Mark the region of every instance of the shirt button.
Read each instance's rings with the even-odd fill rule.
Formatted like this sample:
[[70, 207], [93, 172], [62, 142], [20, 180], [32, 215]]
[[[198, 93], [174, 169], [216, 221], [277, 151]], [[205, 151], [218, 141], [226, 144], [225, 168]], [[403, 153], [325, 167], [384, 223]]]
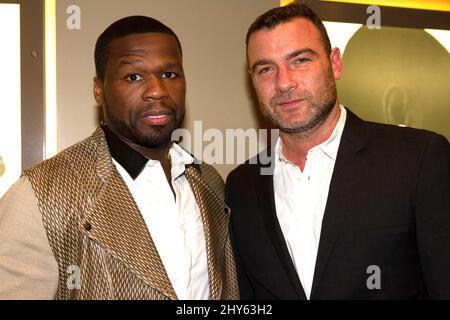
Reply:
[[86, 231], [91, 231], [92, 227], [90, 223], [89, 222], [85, 222], [83, 226]]

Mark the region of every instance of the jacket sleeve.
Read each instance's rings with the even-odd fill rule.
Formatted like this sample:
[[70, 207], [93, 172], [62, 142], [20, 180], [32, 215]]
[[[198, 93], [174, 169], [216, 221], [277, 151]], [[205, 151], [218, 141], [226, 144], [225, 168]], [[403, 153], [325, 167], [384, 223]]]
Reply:
[[9, 300], [18, 299], [54, 299], [58, 283], [58, 266], [50, 247], [32, 186], [30, 182], [26, 177], [22, 177], [0, 200], [0, 298]]
[[450, 299], [450, 185], [450, 145], [444, 137], [437, 135], [433, 135], [423, 152], [422, 159], [417, 179], [416, 194], [414, 201], [416, 220], [416, 227], [418, 246], [421, 264], [428, 293], [431, 299]]

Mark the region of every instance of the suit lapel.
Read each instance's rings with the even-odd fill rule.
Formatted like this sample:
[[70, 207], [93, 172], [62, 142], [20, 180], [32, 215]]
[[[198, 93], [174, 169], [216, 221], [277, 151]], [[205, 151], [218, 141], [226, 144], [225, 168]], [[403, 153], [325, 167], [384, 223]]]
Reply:
[[320, 280], [324, 272], [329, 257], [341, 228], [344, 219], [344, 215], [351, 211], [351, 204], [348, 200], [348, 196], [353, 191], [350, 178], [353, 174], [352, 169], [356, 166], [352, 165], [358, 160], [358, 153], [364, 149], [367, 143], [367, 129], [363, 121], [347, 109], [347, 119], [342, 136], [329, 189], [329, 193], [322, 223], [321, 233], [315, 269], [311, 297], [314, 298], [320, 284]]
[[[258, 204], [266, 230], [276, 251], [281, 264], [287, 275], [291, 284], [299, 299], [306, 299], [306, 296], [288, 250], [276, 213], [273, 183], [273, 167], [264, 174], [258, 173], [258, 182], [255, 187], [258, 195]], [[274, 164], [273, 156], [269, 165], [270, 166]], [[258, 167], [258, 170], [264, 167], [268, 170], [268, 168], [264, 166]]]
[[225, 255], [224, 251], [228, 235], [228, 230], [229, 214], [225, 212], [227, 209], [224, 202], [203, 179], [200, 172], [202, 168], [194, 165], [191, 165], [186, 167], [185, 175], [192, 189], [198, 205], [200, 209], [205, 233], [208, 264], [208, 270], [210, 293], [209, 295], [211, 300], [217, 300], [221, 299], [223, 280], [225, 277]]
[[140, 279], [153, 288], [171, 299], [178, 299], [170, 281], [142, 216], [130, 192], [114, 166], [102, 131], [95, 133], [98, 153], [97, 170], [97, 175], [94, 179], [98, 193], [91, 198], [91, 203], [81, 223], [80, 227], [86, 235], [95, 241], [110, 254], [123, 263]]

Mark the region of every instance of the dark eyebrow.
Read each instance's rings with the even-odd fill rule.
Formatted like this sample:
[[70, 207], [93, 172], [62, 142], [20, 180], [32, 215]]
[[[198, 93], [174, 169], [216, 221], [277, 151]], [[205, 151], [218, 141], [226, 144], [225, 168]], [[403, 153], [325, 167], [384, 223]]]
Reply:
[[286, 56], [287, 59], [291, 59], [298, 56], [302, 54], [310, 54], [314, 57], [317, 57], [318, 55], [318, 53], [311, 49], [299, 49], [301, 50], [297, 50], [291, 53]]
[[173, 69], [182, 67], [183, 66], [179, 63], [166, 63], [165, 65], [164, 63], [164, 68], [167, 69]]
[[257, 61], [253, 64], [252, 65], [250, 69], [252, 73], [253, 73], [258, 66], [262, 65], [266, 65], [272, 63], [272, 60], [266, 59], [262, 59]]

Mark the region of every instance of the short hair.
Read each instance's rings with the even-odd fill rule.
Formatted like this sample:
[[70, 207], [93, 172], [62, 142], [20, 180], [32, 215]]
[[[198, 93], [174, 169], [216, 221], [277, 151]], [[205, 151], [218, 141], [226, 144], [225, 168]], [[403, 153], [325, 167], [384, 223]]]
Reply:
[[117, 21], [110, 25], [98, 38], [96, 43], [94, 56], [95, 60], [96, 74], [101, 81], [104, 81], [106, 67], [109, 57], [108, 47], [113, 40], [133, 34], [152, 33], [161, 33], [168, 34], [175, 37], [181, 54], [182, 54], [182, 50], [180, 42], [176, 34], [168, 27], [159, 21], [150, 17], [142, 16], [128, 16]]
[[246, 45], [248, 49], [249, 37], [254, 33], [265, 28], [269, 30], [273, 29], [279, 25], [290, 21], [296, 18], [303, 18], [313, 23], [320, 32], [327, 55], [331, 53], [331, 44], [326, 30], [321, 20], [314, 11], [304, 4], [302, 3], [293, 3], [286, 6], [273, 8], [257, 18], [249, 28], [246, 37]]

